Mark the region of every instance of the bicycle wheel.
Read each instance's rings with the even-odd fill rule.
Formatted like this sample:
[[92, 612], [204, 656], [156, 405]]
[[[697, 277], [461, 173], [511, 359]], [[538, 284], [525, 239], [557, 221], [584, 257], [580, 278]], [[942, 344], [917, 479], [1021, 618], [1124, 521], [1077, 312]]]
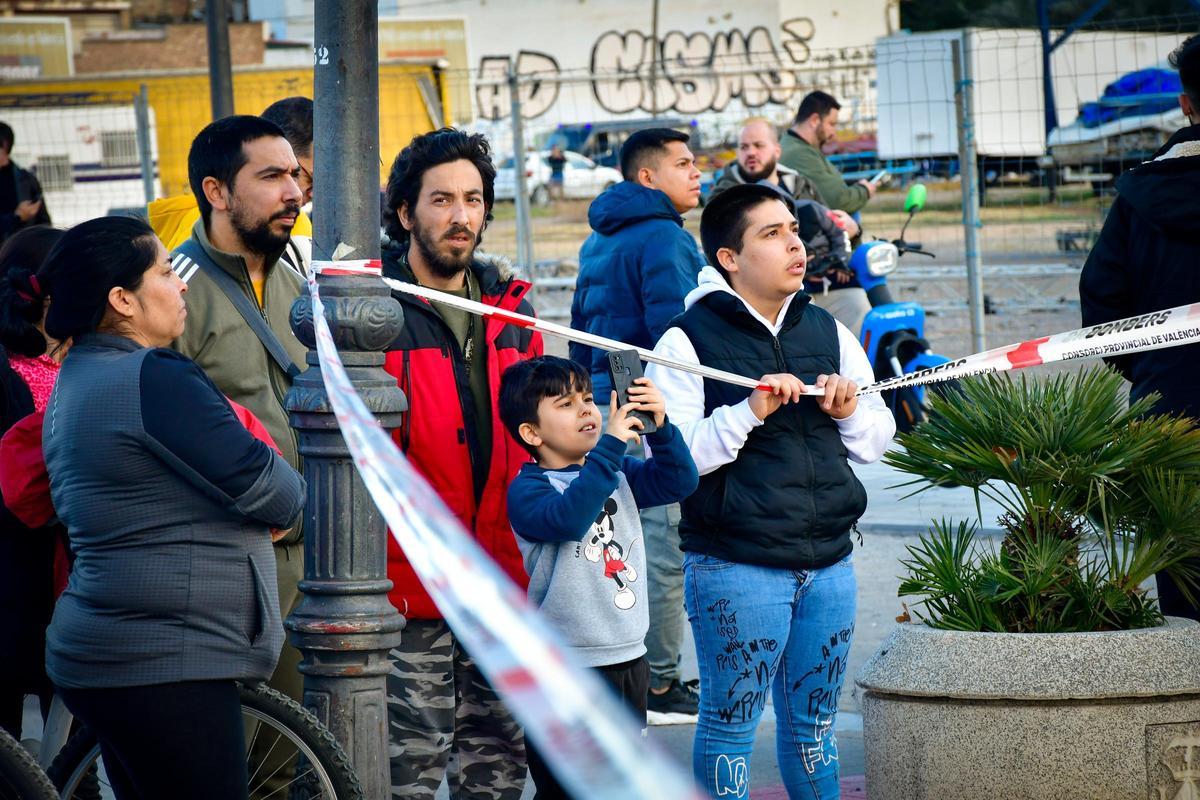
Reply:
[[[247, 754], [257, 739], [263, 741], [274, 758], [271, 763], [294, 764], [294, 773], [287, 785], [266, 787], [276, 776], [250, 767], [249, 795], [252, 799], [269, 797], [276, 800], [360, 800], [365, 796], [348, 757], [331, 732], [310, 712], [291, 699], [263, 685], [254, 686], [238, 685], [244, 719], [252, 732], [246, 743]], [[62, 800], [91, 800], [95, 796], [88, 789], [89, 775], [98, 777], [102, 797], [113, 797], [103, 772], [99, 746], [94, 735], [85, 727], [71, 738], [47, 771]]]
[[0, 730], [0, 800], [53, 800], [58, 797], [57, 791], [30, 753], [16, 740], [5, 731]]

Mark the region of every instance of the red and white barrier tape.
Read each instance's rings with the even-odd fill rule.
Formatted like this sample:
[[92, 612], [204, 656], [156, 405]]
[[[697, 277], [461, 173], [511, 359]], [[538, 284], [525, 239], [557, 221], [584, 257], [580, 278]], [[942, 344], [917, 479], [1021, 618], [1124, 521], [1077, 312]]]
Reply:
[[359, 473], [397, 541], [450, 626], [553, 768], [560, 781], [576, 796], [612, 800], [701, 797], [688, 776], [641, 737], [640, 727], [597, 675], [579, 664], [529, 604], [525, 595], [483, 551], [377, 423], [351, 385], [333, 341], [315, 278], [316, 273], [378, 275], [369, 268], [345, 272], [340, 264], [320, 266], [308, 276], [317, 350], [328, 396]]
[[[746, 388], [770, 390], [757, 380], [721, 370], [667, 358], [647, 349], [633, 346], [614, 340], [581, 331], [534, 317], [516, 313], [415, 284], [384, 278], [384, 282], [393, 290], [452, 306], [481, 316], [493, 318], [508, 324], [535, 330], [606, 351], [635, 350], [643, 361], [657, 364]], [[823, 395], [823, 389], [810, 388], [808, 394]]]
[[381, 276], [382, 263], [380, 259], [361, 259], [359, 260], [344, 260], [338, 261], [318, 260], [312, 262], [310, 272], [331, 276], [354, 276], [377, 277]]
[[1200, 342], [1200, 303], [1176, 307], [1138, 316], [1034, 339], [993, 349], [899, 377], [884, 380], [858, 390], [860, 395], [978, 375], [1093, 357], [1109, 357]]
[[[879, 381], [857, 390], [860, 395], [957, 379], [969, 376], [1098, 356], [1112, 356], [1181, 345], [1200, 341], [1200, 304], [1192, 304], [995, 348], [912, 373]], [[747, 388], [763, 388], [756, 379], [663, 357], [651, 351], [528, 316], [506, 311], [425, 287], [385, 278], [385, 283], [394, 290], [453, 306], [477, 314], [605, 350], [636, 350], [642, 360]], [[823, 395], [823, 390], [811, 386], [806, 394], [814, 396]]]

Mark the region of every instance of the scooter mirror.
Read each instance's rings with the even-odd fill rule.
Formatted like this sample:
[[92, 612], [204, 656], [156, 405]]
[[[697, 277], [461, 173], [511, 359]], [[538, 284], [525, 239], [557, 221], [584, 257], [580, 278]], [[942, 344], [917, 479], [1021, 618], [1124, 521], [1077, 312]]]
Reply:
[[906, 196], [904, 208], [905, 212], [914, 213], [921, 211], [925, 205], [927, 194], [926, 186], [920, 183], [914, 183], [910, 188]]

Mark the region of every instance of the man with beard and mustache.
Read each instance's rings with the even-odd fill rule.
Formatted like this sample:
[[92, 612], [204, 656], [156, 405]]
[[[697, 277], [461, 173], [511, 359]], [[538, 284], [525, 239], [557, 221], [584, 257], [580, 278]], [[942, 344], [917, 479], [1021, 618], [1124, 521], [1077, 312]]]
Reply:
[[[194, 139], [188, 157], [189, 181], [201, 213], [190, 237], [170, 254], [173, 268], [187, 284], [188, 321], [183, 333], [172, 347], [195, 361], [227, 397], [251, 410], [266, 427], [290, 466], [302, 470], [295, 437], [283, 402], [307, 350], [292, 334], [289, 323], [291, 304], [304, 288], [302, 275], [281, 258], [303, 203], [299, 164], [281, 128], [263, 118], [243, 115], [223, 118], [208, 125]], [[300, 599], [298, 583], [303, 576], [301, 532], [298, 525], [274, 545], [282, 617], [286, 619]], [[301, 654], [286, 642], [269, 685], [299, 701], [304, 687], [298, 669]], [[266, 324], [260, 334], [274, 337], [275, 356], [235, 302], [238, 292], [245, 307], [260, 314]]]
[[[782, 151], [774, 126], [769, 120], [760, 117], [747, 120], [740, 133], [736, 162], [725, 169], [713, 190], [712, 197], [735, 185], [750, 183], [769, 183], [792, 199], [802, 238], [814, 264], [822, 256], [831, 252], [848, 259], [849, 252], [857, 243], [861, 231], [857, 221], [843, 210], [828, 208], [820, 202], [821, 194], [811, 180], [779, 162]], [[815, 302], [825, 308], [857, 335], [863, 318], [870, 309], [869, 301], [850, 270], [841, 265], [819, 272], [813, 269], [805, 279], [805, 290], [813, 295]]]
[[[311, 99], [301, 96], [293, 96], [274, 102], [262, 112], [261, 117], [280, 127], [292, 148], [300, 168], [300, 187], [303, 194], [302, 207], [312, 202], [314, 188], [312, 179], [314, 166], [313, 131], [313, 104]], [[156, 234], [169, 250], [173, 250], [189, 238], [200, 213], [195, 194], [189, 193], [176, 196], [159, 198], [150, 202], [147, 207], [149, 221]], [[312, 226], [311, 218], [302, 209], [282, 258], [303, 273], [307, 273], [311, 258]]]
[[[404, 328], [387, 353], [385, 369], [396, 377], [410, 405], [395, 439], [415, 468], [425, 477], [466, 528], [516, 583], [525, 588], [528, 582], [508, 518], [506, 499], [508, 486], [530, 455], [506, 432], [497, 410], [501, 375], [507, 366], [542, 354], [541, 334], [394, 292], [404, 309]], [[389, 536], [387, 574], [394, 586], [389, 598], [407, 621], [401, 644], [390, 653], [391, 669], [387, 680], [392, 796], [432, 800], [445, 776], [453, 797], [516, 800], [522, 795], [527, 763], [522, 731], [447, 625], [402, 551]], [[383, 275], [527, 315], [534, 313], [525, 296], [531, 284], [517, 279], [506, 260], [477, 251], [493, 205], [495, 170], [485, 136], [446, 128], [416, 137], [396, 157], [387, 183]]]
[[[808, 200], [820, 202], [820, 194], [812, 181], [790, 168], [779, 163], [782, 150], [774, 125], [765, 118], [757, 117], [748, 119], [740, 131], [736, 162], [724, 170], [713, 189], [712, 197], [734, 185], [766, 181], [775, 185], [796, 200]], [[859, 235], [859, 226], [849, 214], [837, 209], [829, 209], [840, 227], [851, 239]]]

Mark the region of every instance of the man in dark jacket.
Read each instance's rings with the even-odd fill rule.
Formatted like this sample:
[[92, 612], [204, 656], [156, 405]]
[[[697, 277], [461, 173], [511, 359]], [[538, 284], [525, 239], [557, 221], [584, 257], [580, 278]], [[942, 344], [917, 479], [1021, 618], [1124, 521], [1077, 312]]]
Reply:
[[36, 176], [13, 162], [10, 156], [15, 140], [13, 129], [6, 123], [0, 121], [0, 243], [21, 228], [29, 225], [50, 224], [51, 220], [44, 201], [42, 189]]
[[[406, 455], [481, 546], [522, 589], [528, 581], [507, 514], [507, 487], [529, 455], [503, 428], [497, 405], [501, 373], [511, 364], [543, 354], [541, 336], [534, 332], [394, 291], [404, 310], [404, 326], [389, 348], [385, 365], [407, 395], [409, 410], [394, 437]], [[445, 776], [454, 796], [516, 800], [521, 796], [527, 767], [522, 731], [442, 617], [404, 553], [389, 536], [387, 574], [395, 587], [388, 597], [407, 620], [401, 644], [390, 653], [392, 667], [387, 679], [392, 796], [431, 800]], [[444, 128], [415, 138], [395, 159], [388, 181], [383, 268], [385, 277], [421, 285], [522, 314], [533, 314], [525, 296], [531, 285], [515, 278], [508, 262], [476, 252], [492, 210], [495, 172], [485, 137]]]
[[[1200, 36], [1191, 36], [1171, 54], [1170, 63], [1179, 70], [1184, 93], [1179, 96], [1180, 107], [1192, 124], [1176, 132], [1152, 159], [1124, 173], [1116, 183], [1118, 195], [1082, 271], [1079, 285], [1083, 325], [1089, 326], [1200, 301], [1200, 229], [1195, 222], [1200, 214], [1200, 199], [1195, 192], [1200, 171]], [[1105, 359], [1131, 382], [1131, 401], [1155, 391], [1161, 395], [1152, 412], [1183, 415], [1200, 421], [1200, 373], [1195, 369], [1200, 356], [1200, 345], [1192, 344]], [[1160, 605], [1165, 614], [1200, 619], [1200, 609], [1183, 598], [1173, 580], [1165, 572], [1157, 575]]]
[[[669, 128], [641, 130], [630, 136], [619, 151], [624, 180], [602, 193], [589, 208], [589, 220], [593, 231], [580, 250], [580, 267], [572, 308], [572, 327], [641, 347], [652, 348], [674, 317], [683, 312], [685, 295], [694, 288], [704, 261], [694, 237], [684, 229], [682, 215], [699, 205], [699, 174], [685, 134]], [[651, 672], [648, 718], [651, 724], [694, 721], [697, 710], [697, 694], [679, 680], [678, 664], [683, 632], [682, 557], [678, 541], [679, 505], [648, 509], [641, 514], [648, 565], [648, 590], [651, 618], [646, 643]], [[571, 343], [570, 356], [590, 370], [597, 404], [606, 415], [611, 387], [605, 352]]]
[[[688, 145], [688, 134], [664, 128], [638, 131], [628, 138], [619, 152], [623, 181], [605, 191], [590, 205], [588, 216], [593, 231], [580, 250], [580, 267], [572, 306], [571, 327], [641, 347], [652, 348], [673, 318], [683, 310], [683, 298], [696, 284], [696, 276], [705, 263], [693, 236], [684, 229], [682, 215], [698, 206], [700, 173]], [[571, 343], [570, 356], [590, 369], [596, 397], [605, 399], [611, 389], [605, 352]]]

